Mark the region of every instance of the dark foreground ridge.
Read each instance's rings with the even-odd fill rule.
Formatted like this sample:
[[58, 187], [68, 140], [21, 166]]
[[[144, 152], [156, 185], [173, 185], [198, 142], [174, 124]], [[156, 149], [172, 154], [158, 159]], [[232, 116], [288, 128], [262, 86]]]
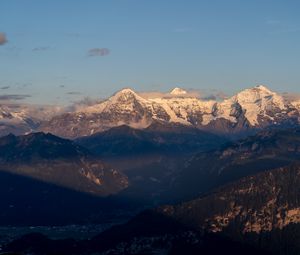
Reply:
[[[297, 254], [300, 250], [298, 239], [300, 233], [299, 202], [298, 195], [300, 191], [300, 164], [294, 164], [290, 166], [269, 171], [245, 178], [220, 189], [207, 196], [175, 206], [164, 206], [157, 209], [143, 212], [126, 224], [113, 227], [89, 241], [81, 242], [76, 242], [75, 255], [79, 250], [82, 254], [96, 252], [109, 252], [106, 254], [131, 254], [134, 250], [140, 252], [136, 254], [143, 254], [147, 251], [164, 251], [170, 254], [181, 254], [177, 251], [188, 251], [192, 254], [197, 254], [202, 251], [211, 251], [213, 255], [223, 250], [237, 255], [239, 251], [245, 254], [268, 254], [267, 251], [273, 254], [279, 253], [284, 254]], [[32, 239], [43, 237], [34, 235], [25, 237], [10, 244], [7, 249], [11, 251], [27, 251], [31, 249], [36, 250], [38, 254], [50, 254], [44, 247], [50, 247], [48, 245], [41, 247], [32, 243]], [[70, 242], [66, 240], [60, 244], [62, 248], [71, 251]], [[54, 241], [44, 238], [50, 245]], [[41, 253], [37, 249], [43, 249]]]

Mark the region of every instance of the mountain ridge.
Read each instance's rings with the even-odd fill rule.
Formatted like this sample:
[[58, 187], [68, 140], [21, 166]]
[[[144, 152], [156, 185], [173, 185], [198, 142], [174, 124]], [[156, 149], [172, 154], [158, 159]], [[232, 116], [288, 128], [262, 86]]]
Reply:
[[300, 113], [300, 109], [297, 104], [288, 101], [280, 95], [270, 90], [261, 84], [253, 88], [246, 89], [229, 98], [219, 102], [211, 100], [203, 100], [189, 94], [185, 91], [179, 88], [175, 88], [166, 96], [158, 96], [150, 98], [143, 97], [131, 89], [126, 88], [116, 93], [108, 99], [98, 104], [86, 107], [78, 111], [56, 116], [49, 121], [43, 122], [39, 129], [59, 135], [63, 137], [74, 138], [90, 135], [98, 132], [102, 132], [116, 126], [125, 125], [142, 129], [146, 128], [154, 121], [159, 121], [173, 124], [177, 123], [194, 127], [216, 133], [225, 134], [233, 134], [245, 132], [271, 126], [293, 126], [299, 124]]
[[127, 125], [134, 128], [145, 129], [155, 121], [172, 124], [180, 124], [224, 135], [233, 136], [250, 133], [269, 126], [292, 126], [299, 125], [300, 115], [300, 103], [295, 99], [288, 99], [263, 85], [259, 85], [248, 89], [245, 89], [230, 97], [222, 100], [208, 100], [199, 98], [195, 93], [191, 93], [178, 87], [174, 88], [168, 93], [139, 93], [130, 88], [124, 88], [105, 100], [85, 106], [61, 109], [60, 107], [33, 107], [25, 106], [11, 107], [1, 104], [0, 111], [0, 136], [12, 133], [19, 135], [39, 131], [49, 132], [59, 136], [72, 139], [104, 131], [116, 126]]
[[127, 187], [128, 183], [127, 177], [104, 163], [97, 158], [90, 152], [86, 149], [76, 144], [72, 141], [49, 134], [39, 132], [21, 136], [16, 136], [12, 134], [0, 138], [0, 171], [7, 172], [36, 179], [61, 186], [70, 188], [79, 191], [101, 196], [109, 195], [117, 192]]
[[300, 154], [300, 129], [296, 128], [279, 130], [275, 129], [261, 131], [254, 135], [235, 141], [228, 142], [217, 149], [207, 152], [201, 152], [196, 154], [185, 163], [185, 167], [173, 182], [174, 186], [172, 192], [176, 194], [180, 194], [184, 198], [188, 197], [193, 198], [195, 194], [203, 194], [217, 187], [241, 178], [261, 172], [290, 165], [293, 162], [299, 160]]

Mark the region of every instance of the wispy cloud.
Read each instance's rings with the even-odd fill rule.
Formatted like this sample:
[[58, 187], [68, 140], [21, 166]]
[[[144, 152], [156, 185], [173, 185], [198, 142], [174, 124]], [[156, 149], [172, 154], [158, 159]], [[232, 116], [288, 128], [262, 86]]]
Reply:
[[48, 46], [42, 46], [40, 47], [36, 47], [32, 49], [33, 52], [37, 52], [46, 51], [50, 49], [50, 47]]
[[27, 94], [23, 95], [25, 94], [8, 94], [6, 95], [0, 95], [0, 100], [9, 101], [14, 101], [23, 100], [32, 96]]
[[68, 95], [80, 95], [83, 93], [76, 91], [71, 91], [66, 93]]
[[22, 111], [22, 112], [26, 113], [26, 115], [42, 120], [48, 120], [52, 117], [58, 114], [64, 113], [64, 108], [60, 106], [52, 105], [43, 105], [29, 104], [21, 102], [11, 101], [6, 101], [5, 104], [5, 108], [10, 112], [18, 112]]
[[283, 93], [282, 94], [283, 98], [284, 98], [288, 101], [296, 101], [300, 100], [300, 93], [293, 93], [285, 92]]
[[223, 91], [214, 91], [210, 96], [216, 97], [215, 98], [215, 100], [224, 100], [229, 98], [230, 96], [226, 93]]
[[104, 99], [93, 99], [89, 97], [86, 97], [81, 100], [77, 101], [74, 102], [65, 109], [68, 113], [69, 112], [79, 111], [89, 106], [94, 106], [92, 105], [98, 104], [104, 101], [102, 100]]
[[7, 39], [5, 33], [0, 32], [0, 45], [3, 45], [7, 43]]
[[10, 88], [10, 86], [2, 86], [4, 87], [0, 87], [1, 90], [5, 90]]
[[98, 56], [106, 56], [110, 54], [110, 50], [107, 48], [93, 48], [88, 50], [88, 55], [89, 57]]
[[155, 98], [172, 98], [176, 97], [181, 98], [197, 98], [201, 100], [208, 101], [218, 101], [223, 100], [228, 98], [228, 96], [225, 92], [221, 91], [203, 90], [189, 89], [185, 89], [186, 93], [187, 94], [182, 94], [176, 95], [169, 93], [171, 92], [163, 93], [158, 91], [144, 92], [139, 92], [138, 94], [143, 97], [148, 99]]
[[212, 94], [213, 95], [208, 95], [201, 98], [203, 100], [208, 101], [212, 101], [210, 100], [215, 101], [218, 99], [217, 96]]
[[147, 99], [156, 98], [171, 98], [178, 97], [182, 98], [183, 97], [188, 98], [192, 97], [193, 98], [199, 98], [201, 95], [199, 91], [193, 90], [188, 90], [186, 94], [176, 95], [172, 94], [169, 92], [164, 93], [162, 92], [157, 91], [143, 92], [139, 92], [138, 94], [143, 97]]

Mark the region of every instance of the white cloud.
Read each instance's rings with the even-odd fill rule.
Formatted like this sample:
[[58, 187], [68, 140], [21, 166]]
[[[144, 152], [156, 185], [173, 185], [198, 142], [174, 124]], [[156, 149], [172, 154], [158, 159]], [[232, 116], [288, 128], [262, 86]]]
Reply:
[[107, 48], [91, 48], [93, 49], [89, 49], [88, 52], [88, 56], [92, 57], [95, 56], [106, 56], [110, 54], [110, 50]]

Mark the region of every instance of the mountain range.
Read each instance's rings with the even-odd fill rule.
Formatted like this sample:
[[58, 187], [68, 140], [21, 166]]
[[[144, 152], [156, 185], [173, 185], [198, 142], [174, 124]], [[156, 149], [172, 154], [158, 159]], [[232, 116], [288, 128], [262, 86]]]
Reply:
[[248, 133], [260, 129], [271, 126], [293, 126], [299, 124], [299, 116], [300, 106], [299, 101], [288, 100], [281, 95], [272, 91], [265, 86], [259, 85], [252, 88], [243, 90], [235, 95], [222, 101], [207, 100], [201, 99], [180, 88], [175, 88], [169, 93], [163, 96], [146, 96], [141, 93], [137, 93], [131, 89], [127, 88], [118, 92], [108, 99], [98, 103], [84, 107], [74, 111], [67, 111], [61, 114], [61, 111], [56, 109], [52, 114], [45, 112], [46, 119], [41, 117], [43, 110], [39, 111], [38, 117], [33, 111], [26, 114], [22, 114], [5, 110], [5, 106], [2, 107], [0, 135], [4, 135], [10, 132], [21, 134], [32, 131], [38, 131], [49, 132], [59, 136], [72, 139], [91, 135], [98, 132], [102, 132], [111, 128], [123, 125], [127, 125], [135, 128], [142, 129], [147, 127], [156, 121], [171, 124], [180, 124], [193, 127], [215, 133], [228, 135]]
[[227, 141], [224, 137], [200, 130], [192, 126], [186, 126], [176, 123], [174, 124], [164, 123], [160, 121], [156, 121], [151, 123], [148, 127], [141, 129], [133, 128], [129, 126], [125, 125], [114, 127], [108, 130], [94, 134], [89, 136], [81, 137], [75, 140], [77, 143], [88, 149], [97, 155], [108, 158], [117, 156], [120, 158], [125, 157], [127, 158], [131, 156], [136, 157], [143, 154], [162, 155], [184, 155], [190, 153], [194, 153], [198, 151], [206, 151], [217, 147], [221, 144]]
[[295, 125], [299, 125], [299, 106], [295, 103], [289, 102], [277, 93], [273, 92], [264, 86], [259, 85], [253, 88], [247, 89], [221, 102], [209, 100], [204, 100], [194, 97], [190, 97], [188, 93], [182, 89], [176, 88], [166, 97], [146, 98], [141, 96], [137, 93], [130, 89], [123, 89], [104, 102], [84, 108], [77, 112], [68, 113], [55, 117], [41, 125], [39, 129], [64, 137], [73, 138], [90, 135], [98, 132], [102, 132], [112, 127], [123, 125], [127, 125], [136, 128], [146, 128], [154, 121], [160, 121], [164, 123], [178, 123], [188, 126], [192, 126], [200, 129], [222, 134], [241, 133], [270, 126]]

